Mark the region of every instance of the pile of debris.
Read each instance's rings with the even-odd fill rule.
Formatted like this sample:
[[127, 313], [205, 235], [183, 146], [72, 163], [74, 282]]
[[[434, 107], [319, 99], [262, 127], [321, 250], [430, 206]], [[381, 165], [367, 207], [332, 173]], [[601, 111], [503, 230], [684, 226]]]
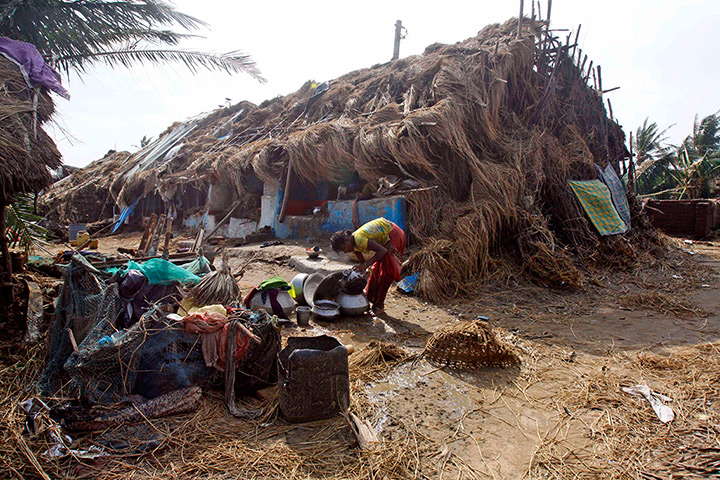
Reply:
[[[309, 81], [295, 93], [267, 101], [258, 106], [245, 102], [171, 126], [158, 140], [112, 169], [111, 194], [119, 207], [131, 206], [139, 197], [173, 206], [185, 216], [211, 203], [210, 209], [237, 208], [240, 217], [257, 218], [264, 184], [279, 187], [283, 197], [277, 221], [283, 221], [288, 196], [299, 188], [324, 191], [325, 200], [359, 189], [376, 192], [390, 185], [407, 185], [409, 240], [420, 246], [409, 260], [410, 271], [419, 273], [416, 292], [432, 301], [474, 291], [479, 279], [508, 266], [554, 286], [582, 285], [586, 261], [623, 255], [631, 257], [646, 228], [635, 202], [631, 201], [634, 231], [628, 242], [601, 238], [586, 218], [567, 181], [598, 179], [595, 165], [617, 168], [628, 155], [622, 128], [605, 111], [600, 73], [574, 43], [558, 39], [542, 21], [524, 21], [519, 36], [516, 18], [502, 24], [488, 26], [475, 37], [453, 45], [433, 44], [419, 55], [360, 70], [319, 85]], [[57, 211], [91, 185], [87, 176], [73, 176], [51, 191], [49, 206]], [[101, 173], [100, 162], [91, 167]]]

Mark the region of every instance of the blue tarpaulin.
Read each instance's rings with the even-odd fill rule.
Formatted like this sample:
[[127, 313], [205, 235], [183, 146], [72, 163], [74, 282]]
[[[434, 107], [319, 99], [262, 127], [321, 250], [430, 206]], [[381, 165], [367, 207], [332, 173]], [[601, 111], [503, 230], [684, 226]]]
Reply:
[[111, 233], [115, 233], [121, 224], [128, 218], [134, 207], [138, 202], [140, 199], [139, 197], [133, 204], [129, 206], [124, 208], [121, 213], [118, 221], [115, 225]]

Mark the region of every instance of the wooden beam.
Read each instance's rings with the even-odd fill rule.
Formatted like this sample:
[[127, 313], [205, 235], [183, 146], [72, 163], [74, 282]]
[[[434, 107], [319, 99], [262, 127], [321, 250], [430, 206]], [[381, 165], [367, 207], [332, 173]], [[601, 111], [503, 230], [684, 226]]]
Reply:
[[173, 217], [168, 215], [167, 219], [165, 236], [163, 250], [163, 254], [162, 258], [168, 261], [169, 253], [169, 246], [171, 235], [172, 229]]

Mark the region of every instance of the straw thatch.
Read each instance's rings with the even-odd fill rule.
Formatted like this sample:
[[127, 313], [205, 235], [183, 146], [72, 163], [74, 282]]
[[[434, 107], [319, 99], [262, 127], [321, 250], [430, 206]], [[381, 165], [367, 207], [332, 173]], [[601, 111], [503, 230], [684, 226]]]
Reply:
[[[599, 239], [569, 188], [566, 180], [597, 178], [592, 163], [616, 165], [628, 155], [621, 126], [607, 117], [601, 93], [588, 85], [589, 74], [574, 47], [561, 42], [538, 21], [524, 21], [522, 36], [517, 38], [517, 19], [505, 23], [486, 27], [477, 36], [453, 45], [431, 44], [423, 54], [352, 72], [329, 83], [329, 90], [318, 95], [310, 81], [293, 94], [269, 100], [256, 107], [246, 102], [217, 111], [199, 121], [174, 158], [156, 169], [124, 180], [117, 202], [126, 205], [151, 188], [170, 193], [190, 183], [221, 183], [241, 196], [247, 194], [251, 178], [276, 183], [287, 176], [288, 167], [305, 186], [324, 180], [340, 186], [357, 171], [361, 179], [376, 188], [380, 177], [392, 175], [437, 188], [408, 194], [410, 240], [422, 247], [410, 257], [410, 270], [420, 272], [417, 292], [432, 301], [474, 291], [480, 278], [493, 272], [498, 257], [511, 258], [521, 270], [549, 285], [576, 286], [583, 284], [583, 256], [598, 251], [608, 257], [619, 256], [618, 247], [632, 259], [632, 246]], [[132, 157], [123, 171], [128, 171], [146, 155], [146, 150]]]
[[50, 169], [55, 169], [61, 166], [61, 156], [52, 140], [40, 126], [49, 119], [54, 111], [54, 103], [48, 91], [44, 87], [32, 89], [28, 86], [23, 75], [17, 65], [0, 55], [0, 77], [2, 84], [0, 91], [0, 199], [4, 203], [10, 201], [15, 194], [38, 192], [50, 184], [52, 179]]

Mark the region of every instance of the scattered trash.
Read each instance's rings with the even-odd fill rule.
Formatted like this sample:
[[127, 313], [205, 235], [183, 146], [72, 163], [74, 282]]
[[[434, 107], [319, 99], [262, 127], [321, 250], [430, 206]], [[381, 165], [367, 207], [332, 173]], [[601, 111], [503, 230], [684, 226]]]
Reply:
[[662, 402], [671, 402], [672, 399], [659, 393], [653, 392], [645, 383], [631, 387], [622, 387], [623, 391], [632, 395], [645, 397], [650, 403], [659, 419], [664, 423], [668, 423], [674, 419], [674, 412], [670, 407], [663, 404]]
[[276, 241], [267, 241], [260, 245], [260, 248], [264, 248], [272, 246], [281, 245], [283, 244], [283, 242], [279, 240], [274, 240]]
[[419, 272], [409, 276], [404, 277], [397, 285], [398, 290], [404, 293], [409, 294], [414, 293], [414, 289], [417, 283], [419, 276]]

